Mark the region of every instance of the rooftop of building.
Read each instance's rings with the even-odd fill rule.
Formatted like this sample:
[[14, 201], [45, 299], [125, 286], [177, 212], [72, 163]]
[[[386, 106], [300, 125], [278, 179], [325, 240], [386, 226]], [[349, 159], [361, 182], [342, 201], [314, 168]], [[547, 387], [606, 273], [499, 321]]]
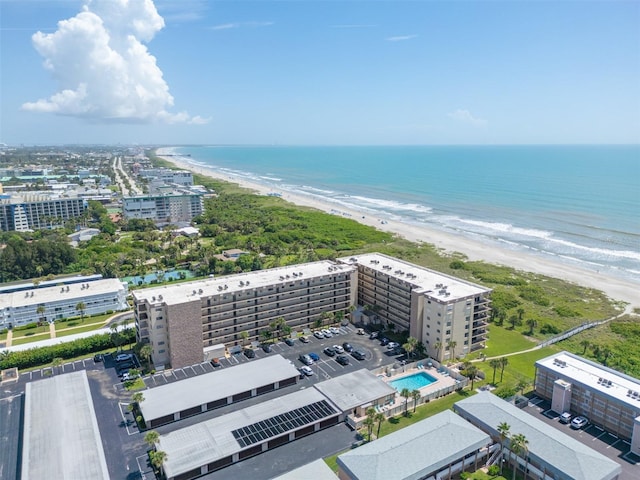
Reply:
[[316, 262], [289, 266], [206, 279], [159, 287], [136, 290], [132, 292], [134, 297], [138, 301], [146, 301], [153, 304], [178, 304], [216, 295], [234, 293], [268, 287], [280, 284], [303, 282], [310, 278], [328, 277], [338, 272], [349, 272], [354, 271], [355, 267], [344, 265], [337, 265], [330, 261], [320, 261]]
[[604, 395], [618, 400], [633, 407], [640, 408], [640, 380], [634, 378], [604, 366], [568, 352], [564, 351], [537, 361], [536, 366], [544, 367], [555, 372], [560, 376], [570, 379]]
[[607, 480], [614, 479], [621, 471], [620, 465], [573, 438], [567, 435], [511, 404], [488, 392], [482, 392], [454, 404], [454, 409], [475, 420], [476, 425], [490, 432], [494, 436], [498, 437], [497, 426], [504, 422], [509, 425], [511, 434], [523, 434], [528, 441], [528, 448], [529, 456], [537, 463], [545, 463], [545, 468], [559, 477], [577, 480]]
[[491, 289], [469, 282], [395, 258], [379, 253], [369, 253], [337, 259], [338, 261], [348, 264], [358, 264], [367, 267], [405, 282], [421, 293], [439, 301], [447, 302], [463, 298], [490, 293]]
[[[100, 295], [114, 293], [128, 288], [126, 284], [117, 279], [101, 279], [82, 283], [72, 283], [64, 285], [41, 287], [1, 294], [0, 297], [0, 309], [9, 308], [22, 307], [59, 302], [80, 301], [84, 298]], [[54, 313], [45, 311], [44, 315]]]
[[146, 421], [175, 413], [192, 407], [201, 405], [254, 389], [258, 387], [289, 378], [298, 376], [299, 372], [291, 362], [280, 355], [274, 355], [238, 365], [231, 369], [223, 369], [146, 390], [144, 394], [145, 400], [139, 405]]
[[[165, 474], [169, 478], [230, 456], [248, 447], [242, 445], [233, 433], [255, 424], [322, 401], [337, 415], [338, 411], [328, 403], [326, 398], [317, 390], [309, 388], [261, 403], [160, 436], [158, 443], [158, 449], [167, 453], [167, 459], [164, 465]], [[304, 428], [308, 424], [297, 427], [292, 422], [276, 435]]]
[[314, 461], [281, 475], [273, 478], [272, 480], [299, 480], [303, 479], [322, 480], [336, 480], [336, 475], [323, 459], [319, 459]]
[[55, 478], [84, 479], [109, 479], [108, 471], [89, 387], [86, 371], [81, 371], [59, 375], [26, 384], [24, 418], [24, 432], [22, 462], [22, 479], [51, 479]]
[[352, 478], [364, 480], [391, 479], [405, 480], [424, 478], [429, 474], [491, 443], [490, 437], [485, 433], [449, 410], [447, 410], [367, 444], [339, 456], [337, 462], [341, 469], [346, 471]]
[[315, 388], [319, 390], [337, 406], [343, 411], [348, 411], [383, 397], [397, 393], [395, 389], [366, 369], [362, 369], [321, 382], [315, 385]]

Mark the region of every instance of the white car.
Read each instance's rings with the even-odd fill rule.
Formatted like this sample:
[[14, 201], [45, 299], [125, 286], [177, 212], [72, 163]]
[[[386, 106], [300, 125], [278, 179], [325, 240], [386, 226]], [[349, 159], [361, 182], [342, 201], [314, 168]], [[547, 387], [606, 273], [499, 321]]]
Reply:
[[331, 331], [327, 329], [323, 329], [325, 330], [322, 330], [322, 334], [327, 338], [331, 338], [333, 336]]
[[576, 429], [580, 429], [586, 426], [589, 422], [587, 418], [583, 416], [576, 416], [571, 422], [571, 428]]
[[320, 331], [315, 331], [314, 334], [315, 337], [319, 339], [323, 339], [324, 338], [324, 334]]
[[334, 351], [338, 354], [342, 354], [344, 353], [344, 349], [342, 346], [338, 345], [333, 345], [332, 347]]
[[132, 358], [133, 357], [132, 354], [118, 354], [115, 358], [116, 362], [119, 362], [128, 360]]
[[308, 366], [304, 366], [300, 368], [300, 370], [304, 375], [308, 376], [312, 376], [313, 374], [313, 370]]
[[389, 350], [393, 350], [398, 347], [400, 346], [400, 344], [396, 342], [389, 342], [387, 345], [387, 349]]
[[332, 334], [336, 335], [340, 334], [340, 330], [336, 327], [330, 327], [329, 329]]

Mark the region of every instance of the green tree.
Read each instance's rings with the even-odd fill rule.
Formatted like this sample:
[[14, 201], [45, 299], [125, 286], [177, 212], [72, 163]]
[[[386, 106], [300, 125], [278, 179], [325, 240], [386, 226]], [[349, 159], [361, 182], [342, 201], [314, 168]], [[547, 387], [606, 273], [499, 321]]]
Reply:
[[376, 411], [373, 407], [369, 407], [366, 411], [366, 418], [364, 421], [365, 426], [367, 427], [368, 437], [369, 441], [373, 440], [372, 439], [372, 434], [373, 428], [375, 424], [376, 415]]
[[447, 344], [448, 347], [451, 353], [450, 358], [450, 360], [455, 361], [455, 349], [457, 345], [457, 342], [454, 340], [450, 340]]
[[504, 449], [505, 445], [504, 444], [506, 439], [510, 438], [510, 425], [505, 422], [501, 422], [497, 428], [500, 438], [501, 459], [500, 464], [500, 473], [502, 476], [503, 466]]
[[465, 374], [471, 381], [471, 391], [473, 391], [475, 378], [478, 372], [478, 368], [474, 365], [471, 365], [464, 370]]
[[242, 340], [242, 344], [243, 348], [246, 344], [247, 339], [248, 341], [249, 334], [247, 331], [243, 331], [239, 333]]
[[435, 348], [438, 361], [442, 361], [441, 356], [441, 350], [443, 347], [443, 343], [439, 341], [438, 341], [434, 343], [433, 347]]
[[516, 387], [520, 392], [521, 395], [524, 395], [524, 391], [530, 384], [530, 382], [524, 379], [520, 379], [517, 384], [517, 387]]
[[421, 397], [420, 391], [416, 389], [415, 389], [411, 391], [411, 396], [413, 400], [413, 413], [415, 413], [418, 401]]
[[157, 431], [151, 430], [145, 434], [144, 438], [145, 444], [146, 442], [149, 446], [154, 447], [156, 443], [157, 443], [159, 439], [159, 435]]
[[80, 312], [81, 318], [81, 322], [85, 321], [84, 320], [84, 316], [86, 308], [86, 304], [84, 302], [80, 302], [76, 304], [75, 309], [76, 311]]
[[265, 342], [265, 343], [269, 341], [271, 339], [272, 335], [272, 334], [271, 330], [268, 330], [266, 329], [261, 331], [261, 336]]
[[504, 371], [506, 367], [507, 365], [508, 367], [509, 362], [507, 357], [502, 357], [499, 359], [500, 363], [501, 373], [500, 382], [504, 381], [503, 380]]
[[153, 467], [162, 472], [162, 468], [167, 459], [167, 454], [163, 451], [150, 451], [149, 454], [150, 461]]
[[410, 336], [407, 340], [406, 343], [404, 343], [402, 347], [406, 350], [408, 359], [409, 358], [411, 358], [417, 347], [418, 341], [416, 338]]
[[46, 322], [46, 316], [44, 316], [46, 310], [46, 306], [43, 304], [39, 304], [36, 310], [36, 311], [40, 318], [40, 321], [45, 322]]
[[[516, 434], [511, 437], [510, 447], [513, 454], [514, 454], [514, 458], [513, 473], [512, 480], [515, 480], [516, 472], [518, 464], [518, 458], [522, 453], [523, 455], [528, 468], [528, 441], [523, 434]], [[525, 480], [526, 480], [526, 469], [525, 471]]]
[[523, 316], [525, 312], [524, 308], [521, 307], [517, 309], [518, 317], [519, 321], [522, 321]]
[[132, 396], [132, 402], [139, 405], [139, 404], [145, 400], [144, 395], [142, 392], [134, 392]]
[[411, 391], [407, 388], [403, 388], [400, 393], [400, 397], [401, 395], [405, 400], [404, 407], [405, 405], [404, 414], [406, 416], [408, 416], [408, 401], [410, 397], [411, 399]]
[[377, 413], [375, 417], [375, 421], [377, 422], [377, 432], [376, 436], [378, 439], [380, 435], [380, 431], [381, 425], [386, 419], [386, 416], [382, 413]]
[[495, 381], [496, 373], [497, 368], [501, 367], [501, 361], [498, 359], [494, 358], [489, 361], [489, 365], [493, 370], [493, 375], [492, 384], [495, 385]]
[[153, 351], [151, 345], [147, 344], [144, 344], [140, 349], [139, 354], [142, 359], [148, 364], [149, 364]]
[[531, 335], [533, 335], [534, 331], [534, 329], [537, 325], [537, 321], [535, 319], [531, 318], [530, 318], [526, 320], [526, 324], [529, 328], [528, 334]]
[[580, 346], [584, 347], [583, 348], [582, 356], [583, 355], [585, 355], [587, 350], [588, 349], [590, 345], [590, 341], [588, 339], [584, 339], [580, 341]]

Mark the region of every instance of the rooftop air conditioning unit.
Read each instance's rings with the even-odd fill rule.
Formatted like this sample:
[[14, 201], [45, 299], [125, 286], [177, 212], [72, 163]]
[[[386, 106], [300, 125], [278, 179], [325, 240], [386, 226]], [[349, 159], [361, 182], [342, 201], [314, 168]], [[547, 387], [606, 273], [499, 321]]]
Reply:
[[163, 300], [163, 296], [161, 295], [159, 295], [158, 298], [158, 300], [162, 301]]
[[202, 288], [201, 290], [200, 288], [198, 291], [199, 294], [202, 294], [203, 292]]

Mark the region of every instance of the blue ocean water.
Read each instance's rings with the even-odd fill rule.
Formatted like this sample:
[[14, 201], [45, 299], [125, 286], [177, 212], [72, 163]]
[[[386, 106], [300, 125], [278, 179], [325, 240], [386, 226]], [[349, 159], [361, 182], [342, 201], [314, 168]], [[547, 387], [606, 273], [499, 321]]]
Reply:
[[360, 147], [206, 146], [171, 147], [171, 153], [185, 156], [183, 160], [270, 186], [274, 192], [291, 192], [319, 197], [341, 206], [358, 208], [381, 219], [392, 219], [436, 228], [516, 250], [522, 249], [626, 278], [640, 280], [640, 146], [420, 146]]

